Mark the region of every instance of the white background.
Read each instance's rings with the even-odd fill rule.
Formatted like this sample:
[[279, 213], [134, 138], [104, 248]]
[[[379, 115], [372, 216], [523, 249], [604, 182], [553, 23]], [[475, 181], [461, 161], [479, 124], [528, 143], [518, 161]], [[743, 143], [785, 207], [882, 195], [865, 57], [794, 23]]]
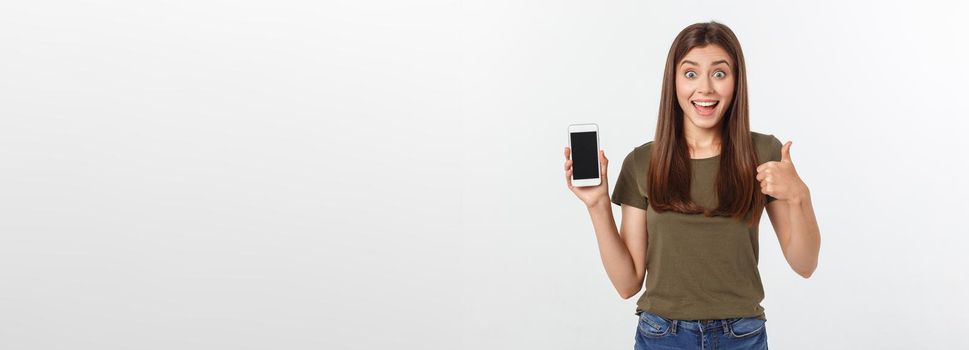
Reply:
[[761, 265], [771, 347], [782, 349], [925, 349], [967, 346], [963, 328], [969, 296], [966, 161], [969, 10], [960, 1], [759, 3], [536, 1], [203, 1], [8, 1], [0, 5], [0, 349], [629, 349], [635, 333], [635, 299], [621, 300], [604, 273], [587, 211], [565, 187], [562, 152], [568, 123], [596, 122], [614, 175], [626, 153], [653, 138], [665, 56], [676, 33], [691, 23], [716, 19], [735, 30], [746, 53], [753, 130], [793, 141], [792, 158], [811, 191], [822, 234], [821, 261], [813, 277], [804, 280], [787, 267], [768, 221], [761, 223]]

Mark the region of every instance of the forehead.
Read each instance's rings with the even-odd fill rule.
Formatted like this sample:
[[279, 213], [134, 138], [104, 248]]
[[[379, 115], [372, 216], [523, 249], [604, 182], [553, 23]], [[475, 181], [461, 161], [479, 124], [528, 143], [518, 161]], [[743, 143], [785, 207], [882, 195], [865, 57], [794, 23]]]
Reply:
[[733, 61], [728, 53], [719, 45], [711, 44], [700, 47], [696, 47], [688, 51], [687, 54], [676, 64], [680, 64], [684, 61], [690, 61], [695, 62], [701, 65], [709, 65], [714, 62], [724, 60], [728, 62], [728, 64], [733, 65]]

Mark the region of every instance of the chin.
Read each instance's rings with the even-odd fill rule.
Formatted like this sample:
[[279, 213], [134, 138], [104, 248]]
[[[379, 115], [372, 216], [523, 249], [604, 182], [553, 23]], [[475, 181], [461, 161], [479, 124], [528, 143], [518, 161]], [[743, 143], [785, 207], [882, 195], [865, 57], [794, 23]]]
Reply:
[[705, 129], [711, 129], [715, 127], [719, 124], [722, 119], [722, 116], [704, 117], [691, 114], [687, 116], [691, 123], [700, 128]]

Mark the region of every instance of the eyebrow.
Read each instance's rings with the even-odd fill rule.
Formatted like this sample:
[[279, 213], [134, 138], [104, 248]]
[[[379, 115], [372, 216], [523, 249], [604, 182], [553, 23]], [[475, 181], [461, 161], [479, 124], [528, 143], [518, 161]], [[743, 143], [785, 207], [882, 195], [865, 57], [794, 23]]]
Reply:
[[[723, 63], [729, 66], [730, 66], [729, 62], [725, 60], [719, 60], [714, 62], [710, 65], [712, 66]], [[681, 64], [681, 66], [685, 64], [690, 64], [694, 65], [699, 66], [697, 63], [689, 60], [683, 60]]]

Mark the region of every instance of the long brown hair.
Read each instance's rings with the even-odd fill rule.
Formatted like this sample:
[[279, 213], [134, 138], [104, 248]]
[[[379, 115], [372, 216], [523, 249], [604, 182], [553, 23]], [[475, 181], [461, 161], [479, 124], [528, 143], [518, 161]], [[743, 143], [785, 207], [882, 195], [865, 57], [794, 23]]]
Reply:
[[[667, 57], [657, 125], [649, 168], [648, 193], [650, 204], [656, 212], [671, 211], [689, 214], [702, 213], [706, 216], [724, 216], [739, 219], [751, 214], [747, 223], [749, 227], [758, 223], [765, 201], [756, 182], [757, 157], [749, 127], [746, 70], [741, 46], [734, 33], [725, 25], [714, 22], [693, 24], [682, 30], [674, 40]], [[703, 209], [691, 199], [690, 192], [692, 173], [688, 146], [684, 136], [684, 112], [678, 104], [675, 83], [677, 63], [693, 48], [711, 45], [720, 45], [734, 60], [735, 87], [732, 102], [721, 121], [721, 152], [716, 185], [718, 208]]]

